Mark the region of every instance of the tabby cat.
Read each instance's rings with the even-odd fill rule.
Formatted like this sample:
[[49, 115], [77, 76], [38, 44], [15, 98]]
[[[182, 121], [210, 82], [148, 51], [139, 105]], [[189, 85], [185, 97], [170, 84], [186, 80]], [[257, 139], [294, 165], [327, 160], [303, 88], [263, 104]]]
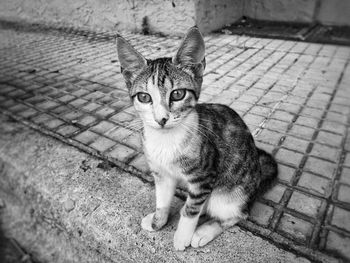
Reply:
[[[183, 250], [190, 245], [194, 247], [204, 246], [229, 227], [246, 218], [248, 204], [253, 200], [262, 184], [272, 181], [277, 175], [277, 164], [270, 154], [256, 147], [250, 131], [238, 114], [229, 107], [219, 104], [197, 104], [201, 89], [205, 60], [205, 47], [203, 38], [197, 27], [191, 27], [173, 58], [168, 57], [151, 60], [146, 59], [118, 34], [117, 41], [117, 50], [122, 72], [133, 104], [143, 123], [143, 142], [144, 152], [155, 180], [156, 202], [156, 211], [143, 218], [141, 225], [144, 230], [153, 231], [161, 229], [167, 222], [171, 203], [177, 186], [181, 184], [187, 191], [188, 195], [183, 207], [174, 239], [175, 250]], [[207, 214], [210, 220], [197, 227], [199, 216]]]

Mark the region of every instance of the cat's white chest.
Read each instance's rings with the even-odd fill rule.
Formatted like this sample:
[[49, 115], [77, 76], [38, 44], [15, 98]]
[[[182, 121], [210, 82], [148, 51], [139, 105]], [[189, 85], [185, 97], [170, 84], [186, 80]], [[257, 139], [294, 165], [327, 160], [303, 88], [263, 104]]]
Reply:
[[161, 130], [150, 129], [145, 131], [144, 138], [144, 149], [148, 159], [151, 169], [160, 173], [165, 173], [177, 176], [179, 174], [181, 169], [177, 161], [179, 157], [183, 153], [184, 149], [184, 141], [188, 135], [185, 129], [177, 129], [166, 131], [165, 132]]

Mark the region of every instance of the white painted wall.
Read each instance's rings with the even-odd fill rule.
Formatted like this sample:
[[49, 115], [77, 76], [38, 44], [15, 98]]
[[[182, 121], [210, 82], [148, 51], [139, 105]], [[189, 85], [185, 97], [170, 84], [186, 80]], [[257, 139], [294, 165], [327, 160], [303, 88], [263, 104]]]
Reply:
[[190, 27], [197, 24], [203, 33], [207, 33], [234, 22], [244, 15], [252, 18], [266, 20], [310, 23], [316, 20], [327, 25], [350, 25], [350, 0], [0, 0], [0, 18], [23, 19], [32, 22], [57, 22], [64, 25], [72, 26], [87, 27], [92, 29], [141, 31], [143, 18], [147, 15], [151, 31], [155, 33], [159, 32], [168, 35], [182, 35]]
[[321, 0], [320, 4], [320, 8], [316, 18], [320, 23], [327, 25], [346, 25], [350, 26], [350, 0]]
[[317, 0], [248, 0], [244, 2], [244, 15], [251, 18], [260, 20], [275, 21], [294, 22], [305, 23], [309, 23], [313, 21], [313, 18]]

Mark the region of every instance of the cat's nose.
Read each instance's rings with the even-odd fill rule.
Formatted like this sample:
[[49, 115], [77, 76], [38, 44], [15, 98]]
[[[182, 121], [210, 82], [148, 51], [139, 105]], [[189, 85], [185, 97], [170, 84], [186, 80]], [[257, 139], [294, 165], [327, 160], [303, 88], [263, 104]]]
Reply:
[[165, 127], [164, 126], [166, 123], [168, 119], [169, 118], [163, 118], [159, 120], [157, 120], [157, 122], [161, 127]]

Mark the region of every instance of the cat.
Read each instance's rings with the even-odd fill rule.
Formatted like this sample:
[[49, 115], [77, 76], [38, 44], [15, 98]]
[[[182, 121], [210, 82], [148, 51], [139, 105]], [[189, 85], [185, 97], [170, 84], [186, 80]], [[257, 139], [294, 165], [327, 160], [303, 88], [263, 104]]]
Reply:
[[[156, 203], [156, 211], [142, 218], [141, 227], [149, 231], [159, 230], [167, 223], [171, 204], [176, 187], [180, 184], [186, 188], [188, 194], [185, 203], [180, 212], [180, 217], [173, 241], [175, 250], [181, 251], [190, 245], [194, 248], [204, 246], [227, 229], [248, 216], [248, 205], [253, 201], [262, 185], [267, 185], [276, 178], [278, 171], [277, 164], [271, 155], [256, 146], [248, 127], [235, 111], [227, 106], [219, 104], [203, 104], [197, 103], [200, 94], [205, 66], [205, 47], [203, 37], [197, 27], [192, 27], [188, 31], [174, 57], [161, 58], [150, 60], [146, 59], [121, 36], [117, 35], [117, 51], [121, 68], [129, 94], [135, 109], [143, 123], [143, 147], [146, 158], [155, 181]], [[197, 227], [199, 217], [205, 214], [211, 219]]]

